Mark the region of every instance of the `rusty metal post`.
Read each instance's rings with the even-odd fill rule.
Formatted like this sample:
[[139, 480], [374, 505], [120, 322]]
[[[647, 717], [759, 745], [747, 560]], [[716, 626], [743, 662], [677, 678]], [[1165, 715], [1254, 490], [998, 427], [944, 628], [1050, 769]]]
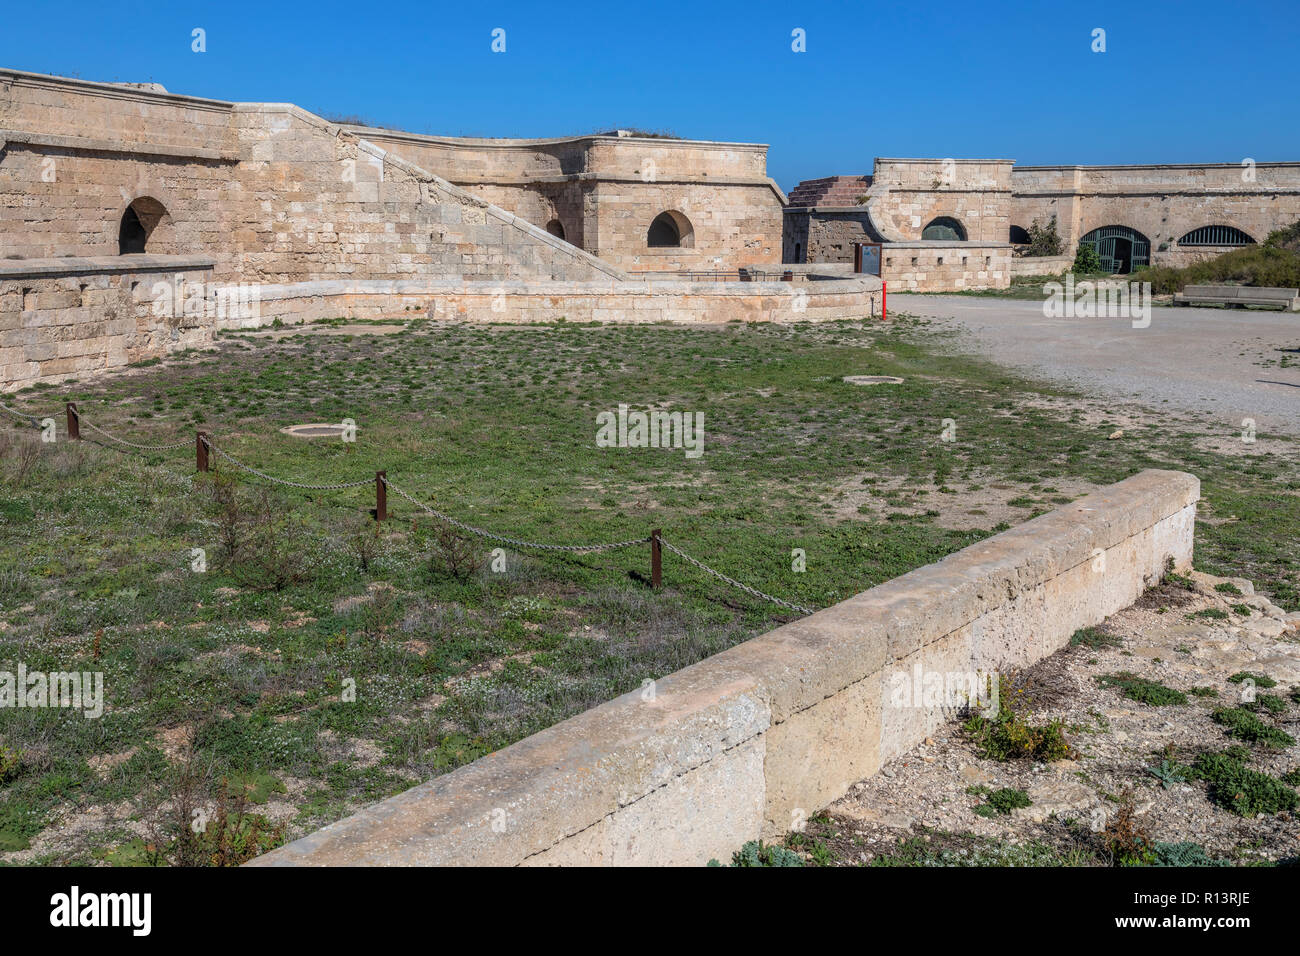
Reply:
[[67, 433], [70, 440], [80, 440], [79, 421], [79, 414], [76, 404], [69, 401], [66, 405]]
[[789, 282], [793, 282], [794, 274], [792, 270], [787, 270], [783, 272], [781, 281]]
[[661, 529], [656, 528], [651, 531], [651, 581], [652, 589], [659, 590], [662, 586], [662, 558]]
[[377, 471], [375, 479], [376, 485], [376, 504], [375, 515], [376, 521], [382, 521], [386, 520], [388, 516], [386, 502], [386, 471]]
[[862, 272], [863, 266], [863, 245], [860, 243], [853, 243], [854, 254], [853, 263], [853, 272], [856, 274]]
[[887, 282], [882, 280], [882, 321], [887, 321]]
[[200, 472], [205, 472], [209, 471], [209, 450], [207, 444], [207, 433], [203, 431], [198, 431], [196, 437], [196, 469]]

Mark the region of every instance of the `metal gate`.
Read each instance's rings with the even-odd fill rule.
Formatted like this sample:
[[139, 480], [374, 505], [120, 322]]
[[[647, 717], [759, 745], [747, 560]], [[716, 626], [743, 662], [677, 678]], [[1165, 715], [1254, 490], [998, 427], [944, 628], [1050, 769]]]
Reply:
[[1109, 226], [1094, 230], [1082, 237], [1081, 242], [1091, 244], [1100, 258], [1103, 271], [1113, 274], [1131, 272], [1138, 268], [1150, 266], [1150, 242], [1144, 235], [1128, 227], [1118, 226]]

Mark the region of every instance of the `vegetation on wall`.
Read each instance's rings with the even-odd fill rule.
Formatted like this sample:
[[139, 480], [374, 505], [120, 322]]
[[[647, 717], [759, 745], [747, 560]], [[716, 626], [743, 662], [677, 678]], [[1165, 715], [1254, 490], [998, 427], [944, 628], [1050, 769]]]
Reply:
[[1263, 243], [1233, 250], [1217, 257], [1182, 268], [1159, 266], [1140, 270], [1140, 281], [1150, 282], [1153, 294], [1171, 294], [1181, 291], [1188, 285], [1207, 284], [1237, 284], [1250, 286], [1292, 288], [1300, 287], [1300, 221], [1288, 227], [1272, 232]]

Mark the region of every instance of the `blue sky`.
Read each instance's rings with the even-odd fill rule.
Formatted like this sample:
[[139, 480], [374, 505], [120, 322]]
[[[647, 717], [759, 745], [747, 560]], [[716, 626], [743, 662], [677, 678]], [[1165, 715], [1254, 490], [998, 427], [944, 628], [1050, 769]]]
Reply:
[[[1300, 160], [1300, 4], [1295, 0], [1058, 3], [996, 2], [837, 3], [513, 2], [256, 3], [10, 3], [0, 32], [0, 66], [93, 79], [159, 82], [175, 92], [232, 100], [289, 101], [318, 112], [356, 115], [414, 131], [455, 135], [545, 137], [627, 126], [671, 131], [684, 137], [768, 143], [770, 174], [787, 190], [804, 177], [870, 172], [874, 156], [997, 157], [1029, 164]], [[205, 29], [207, 52], [191, 52], [191, 30]], [[506, 30], [506, 52], [491, 52], [492, 29]], [[791, 31], [805, 30], [807, 52], [792, 52]], [[1091, 51], [1095, 28], [1106, 30], [1106, 52]]]

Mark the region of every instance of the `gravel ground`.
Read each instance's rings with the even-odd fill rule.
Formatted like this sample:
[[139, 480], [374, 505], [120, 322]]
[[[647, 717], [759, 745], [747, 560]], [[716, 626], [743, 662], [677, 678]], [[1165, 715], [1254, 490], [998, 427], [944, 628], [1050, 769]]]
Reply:
[[895, 294], [889, 300], [896, 310], [932, 320], [941, 328], [959, 332], [955, 350], [984, 356], [1026, 372], [1084, 389], [1090, 394], [1212, 416], [1231, 433], [1240, 432], [1242, 418], [1255, 418], [1258, 429], [1300, 434], [1300, 315], [1277, 312], [1161, 307], [1153, 308], [1149, 327], [1134, 329], [1129, 318], [1046, 318], [1039, 301], [907, 294]]
[[[1228, 679], [1241, 671], [1266, 674], [1278, 683], [1269, 692], [1288, 701], [1285, 712], [1262, 719], [1300, 738], [1300, 704], [1289, 697], [1300, 683], [1300, 614], [1283, 612], [1241, 579], [1231, 579], [1241, 596], [1214, 590], [1226, 580], [1193, 572], [1191, 588], [1165, 583], [1105, 622], [1101, 630], [1118, 642], [1114, 647], [1067, 647], [1018, 676], [1012, 687], [1024, 687], [1032, 724], [1061, 719], [1078, 758], [1043, 764], [1028, 760], [994, 761], [980, 756], [956, 719], [914, 751], [887, 764], [874, 776], [855, 784], [808, 833], [830, 844], [837, 864], [853, 865], [893, 851], [910, 836], [944, 843], [953, 834], [992, 838], [1012, 846], [1040, 840], [1063, 852], [1079, 844], [1080, 825], [1095, 833], [1111, 822], [1126, 799], [1136, 812], [1137, 823], [1154, 841], [1199, 843], [1213, 856], [1244, 862], [1300, 858], [1297, 813], [1284, 812], [1244, 819], [1210, 802], [1204, 782], [1177, 782], [1167, 789], [1147, 768], [1160, 763], [1159, 752], [1172, 744], [1180, 762], [1190, 763], [1197, 751], [1220, 751], [1235, 743], [1210, 716], [1215, 707], [1234, 707], [1242, 698], [1244, 685]], [[1099, 684], [1096, 677], [1127, 671], [1188, 693], [1194, 687], [1215, 689], [1217, 696], [1187, 696], [1187, 704], [1152, 706], [1125, 698], [1116, 688]], [[970, 788], [1025, 790], [1032, 805], [986, 818], [974, 812], [986, 799]], [[1300, 745], [1277, 750], [1254, 747], [1250, 767], [1277, 776], [1300, 767]], [[1226, 620], [1196, 615], [1207, 610], [1226, 613]]]

